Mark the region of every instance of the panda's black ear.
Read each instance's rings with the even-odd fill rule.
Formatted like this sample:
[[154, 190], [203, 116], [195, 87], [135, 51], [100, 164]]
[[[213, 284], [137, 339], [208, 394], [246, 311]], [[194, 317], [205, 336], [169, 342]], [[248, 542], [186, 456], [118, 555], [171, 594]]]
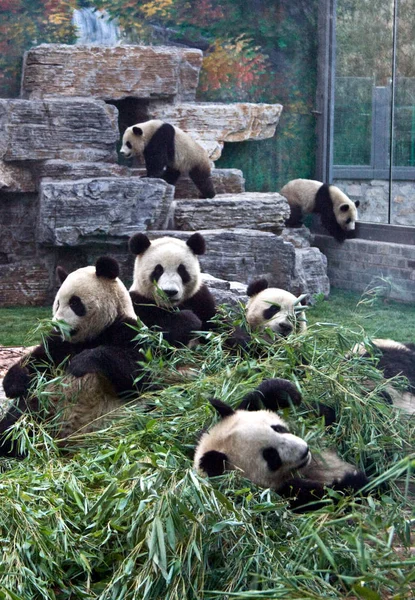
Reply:
[[346, 203], [341, 205], [340, 204], [340, 208], [339, 206], [341, 212], [347, 212], [349, 209], [350, 208], [348, 204]]
[[267, 280], [264, 278], [253, 281], [253, 282], [249, 283], [246, 294], [250, 297], [259, 293], [264, 290], [268, 288], [269, 285]]
[[228, 405], [220, 400], [214, 398], [210, 398], [209, 401], [211, 404], [216, 410], [222, 418], [224, 418], [230, 416], [234, 414], [234, 410]]
[[360, 200], [355, 200], [357, 201], [354, 201], [355, 206], [357, 209], [360, 205]]
[[279, 409], [288, 407], [292, 404], [298, 406], [301, 402], [302, 398], [300, 393], [293, 383], [285, 379], [275, 378], [263, 381], [254, 391], [247, 394], [243, 399], [238, 408], [248, 410], [259, 410], [261, 402], [269, 410], [275, 411]]
[[62, 285], [68, 275], [68, 273], [63, 267], [59, 266], [57, 266], [56, 271], [56, 275], [60, 284]]
[[134, 134], [138, 136], [142, 136], [143, 135], [143, 131], [140, 127], [134, 126], [133, 126], [132, 130]]
[[116, 279], [119, 275], [119, 267], [118, 262], [114, 259], [110, 257], [102, 256], [97, 259], [96, 265], [96, 273], [97, 277], [104, 277], [110, 279]]
[[186, 242], [188, 246], [193, 252], [196, 255], [200, 255], [204, 254], [206, 250], [206, 246], [204, 237], [199, 233], [194, 233]]
[[151, 243], [149, 239], [145, 234], [141, 233], [137, 233], [132, 236], [129, 241], [129, 248], [131, 253], [135, 255], [139, 255], [143, 253], [150, 247]]

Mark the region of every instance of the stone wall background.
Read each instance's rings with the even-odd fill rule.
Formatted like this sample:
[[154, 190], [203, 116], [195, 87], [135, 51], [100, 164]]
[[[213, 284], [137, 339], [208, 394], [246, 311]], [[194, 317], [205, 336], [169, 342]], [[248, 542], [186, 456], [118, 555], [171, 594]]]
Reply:
[[[359, 215], [359, 220], [364, 222], [381, 223], [388, 223], [389, 181], [385, 180], [347, 180], [341, 179], [333, 182], [354, 201], [360, 200]], [[395, 225], [410, 226], [415, 226], [415, 183], [411, 181], [405, 181], [393, 180], [392, 187], [391, 218], [391, 224]]]

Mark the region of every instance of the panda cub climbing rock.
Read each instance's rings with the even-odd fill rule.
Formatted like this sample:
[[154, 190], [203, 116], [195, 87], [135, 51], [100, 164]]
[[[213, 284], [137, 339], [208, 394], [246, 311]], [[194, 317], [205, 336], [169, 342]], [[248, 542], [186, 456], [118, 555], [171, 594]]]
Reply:
[[304, 311], [295, 312], [295, 307], [301, 305], [296, 297], [288, 291], [279, 288], [269, 287], [267, 279], [260, 279], [249, 283], [247, 290], [247, 294], [249, 298], [246, 308], [246, 320], [253, 329], [262, 329], [269, 328], [276, 334], [283, 337], [287, 336], [296, 330], [299, 332], [307, 330], [306, 320]]
[[44, 342], [10, 368], [4, 377], [3, 385], [7, 397], [15, 400], [0, 423], [0, 455], [19, 455], [19, 451], [4, 435], [7, 429], [15, 423], [23, 413], [30, 411], [39, 418], [44, 409], [37, 397], [32, 394], [31, 386], [39, 372], [49, 379], [54, 378], [54, 369], [61, 364], [64, 372], [61, 384], [52, 381], [46, 388], [48, 403], [47, 419], [56, 419], [55, 437], [62, 440], [75, 432], [86, 433], [102, 426], [107, 416], [123, 404], [121, 394], [143, 388], [146, 380], [137, 361], [144, 359], [135, 342], [137, 320], [128, 291], [118, 278], [119, 267], [116, 261], [108, 257], [100, 257], [94, 267], [81, 268], [68, 274], [59, 266], [56, 271], [61, 284], [53, 305], [53, 321], [65, 321], [67, 328], [64, 334], [54, 331], [45, 338]]
[[[193, 468], [210, 477], [224, 474], [228, 470], [238, 470], [247, 478], [261, 487], [275, 489], [281, 496], [289, 498], [291, 508], [303, 511], [320, 508], [324, 503], [320, 502], [325, 495], [325, 486], [344, 493], [357, 492], [369, 482], [365, 474], [352, 465], [344, 461], [334, 451], [324, 451], [319, 454], [312, 455], [306, 442], [297, 436], [290, 433], [287, 424], [272, 410], [288, 406], [287, 393], [293, 404], [299, 404], [302, 398], [294, 385], [283, 379], [271, 379], [263, 382], [256, 390], [245, 397], [236, 411], [218, 399], [212, 399], [211, 403], [220, 415], [221, 421], [201, 436], [195, 452]], [[265, 406], [265, 410], [260, 408], [261, 403]]]
[[324, 184], [318, 181], [305, 179], [296, 179], [289, 182], [281, 189], [280, 194], [286, 198], [290, 206], [291, 214], [286, 223], [286, 227], [301, 227], [303, 214], [316, 213], [320, 215], [322, 225], [337, 241], [342, 242], [353, 234], [358, 216], [357, 209], [360, 203], [359, 201], [353, 202], [337, 186]]
[[144, 158], [148, 177], [163, 178], [167, 183], [175, 185], [181, 174], [188, 174], [198, 189], [202, 198], [212, 198], [216, 195], [211, 177], [211, 166], [209, 157], [205, 149], [201, 146], [188, 134], [177, 127], [159, 120], [150, 120], [127, 128], [123, 135], [121, 153], [127, 158], [136, 155]]

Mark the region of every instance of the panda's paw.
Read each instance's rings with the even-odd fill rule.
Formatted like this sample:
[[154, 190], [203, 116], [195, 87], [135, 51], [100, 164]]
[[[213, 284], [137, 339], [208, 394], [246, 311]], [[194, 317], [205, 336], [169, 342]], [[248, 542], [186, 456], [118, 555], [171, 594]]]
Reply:
[[81, 377], [87, 374], [87, 373], [96, 372], [97, 370], [94, 358], [94, 354], [93, 350], [85, 350], [72, 358], [68, 366], [68, 372], [75, 377]]
[[30, 379], [29, 372], [27, 368], [18, 363], [11, 367], [4, 377], [3, 386], [5, 393], [8, 398], [16, 398], [27, 394], [30, 384]]

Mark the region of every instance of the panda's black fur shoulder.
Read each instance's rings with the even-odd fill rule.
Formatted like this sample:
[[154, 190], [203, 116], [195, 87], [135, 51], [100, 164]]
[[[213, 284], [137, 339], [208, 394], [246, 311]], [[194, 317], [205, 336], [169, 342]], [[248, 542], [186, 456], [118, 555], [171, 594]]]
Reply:
[[198, 306], [196, 311], [192, 311], [192, 304], [190, 301], [188, 309], [184, 303], [176, 307], [178, 309], [173, 311], [163, 307], [158, 306], [147, 298], [136, 292], [130, 290], [130, 294], [136, 314], [146, 326], [159, 328], [163, 332], [163, 337], [170, 345], [174, 346], [187, 345], [195, 335], [194, 331], [200, 331], [204, 327], [198, 313], [202, 307]]
[[351, 233], [343, 230], [337, 222], [333, 208], [333, 203], [330, 194], [329, 184], [323, 184], [318, 190], [315, 197], [315, 202], [313, 212], [320, 214], [321, 222], [324, 227], [337, 241], [342, 242], [347, 238], [351, 237]]
[[174, 172], [178, 175], [174, 181], [172, 170], [167, 167], [165, 172], [165, 166], [175, 162], [175, 131], [173, 126], [168, 123], [163, 123], [157, 130], [151, 138], [144, 149], [144, 156], [148, 177], [164, 177], [168, 183], [175, 184], [180, 174], [179, 170]]

